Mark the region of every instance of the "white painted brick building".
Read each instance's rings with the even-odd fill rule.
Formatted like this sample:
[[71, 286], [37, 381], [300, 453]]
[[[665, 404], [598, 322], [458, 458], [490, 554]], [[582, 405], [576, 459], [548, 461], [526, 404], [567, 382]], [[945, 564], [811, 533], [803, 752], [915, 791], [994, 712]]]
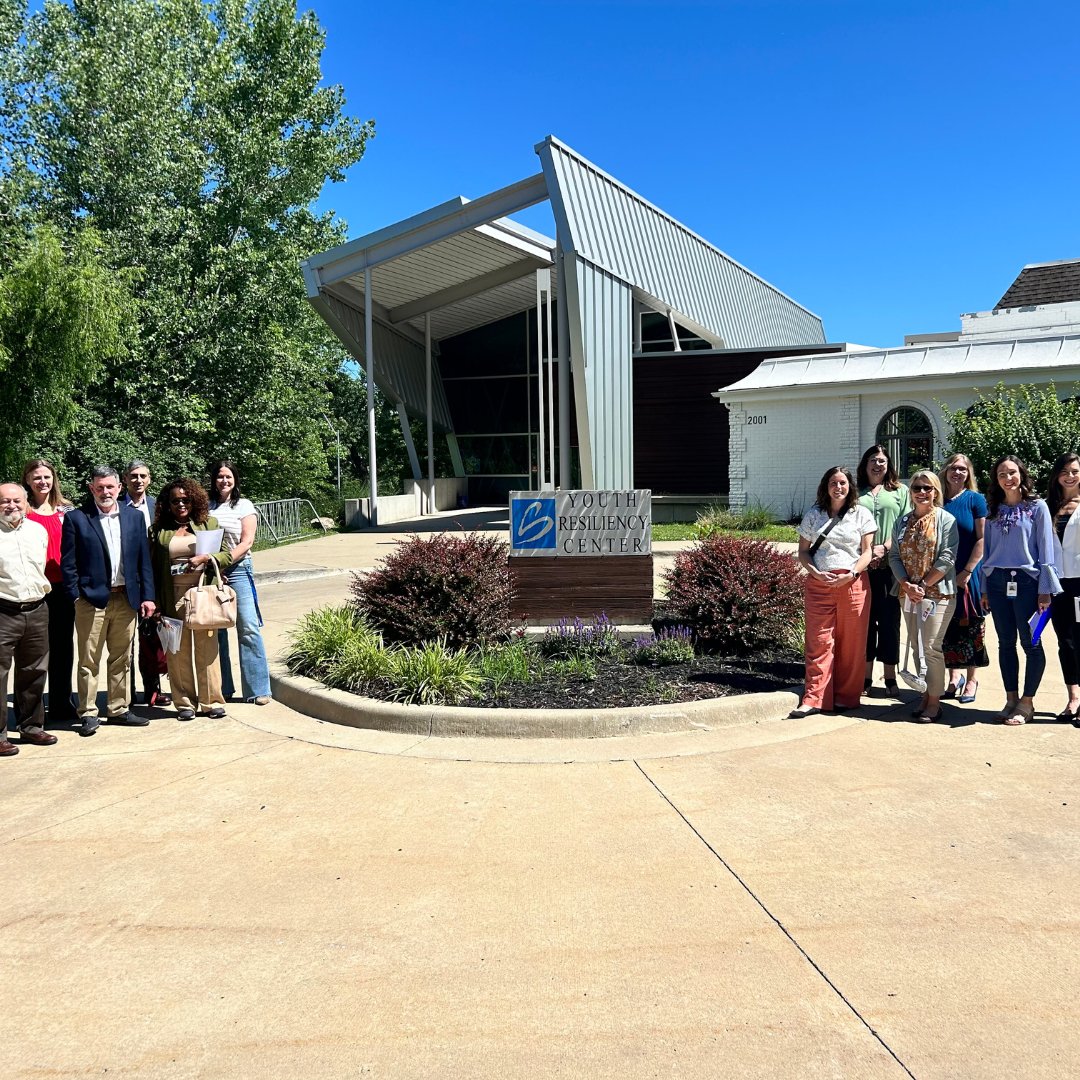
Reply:
[[[767, 359], [747, 377], [713, 395], [729, 409], [730, 507], [735, 508], [761, 503], [782, 520], [801, 514], [813, 500], [818, 481], [827, 468], [841, 463], [854, 469], [864, 449], [878, 441], [895, 448], [894, 458], [904, 458], [900, 471], [906, 474], [926, 460], [940, 461], [947, 433], [941, 410], [967, 408], [982, 395], [991, 396], [996, 385], [1055, 384], [1062, 396], [1073, 396], [1080, 371], [1080, 295], [1080, 260], [1027, 266], [995, 310], [963, 316], [961, 333], [903, 348]], [[1039, 303], [1039, 297], [1051, 297], [1062, 302]]]

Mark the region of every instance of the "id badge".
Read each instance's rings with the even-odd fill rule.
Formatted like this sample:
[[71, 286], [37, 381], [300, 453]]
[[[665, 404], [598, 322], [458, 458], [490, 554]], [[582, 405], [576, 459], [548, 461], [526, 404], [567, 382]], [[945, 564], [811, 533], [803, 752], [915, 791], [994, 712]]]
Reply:
[[1074, 607], [1075, 621], [1080, 624], [1080, 597], [1076, 597], [1074, 600]]
[[1016, 580], [1011, 580], [1006, 583], [1006, 598], [1016, 598], [1018, 594], [1018, 588]]

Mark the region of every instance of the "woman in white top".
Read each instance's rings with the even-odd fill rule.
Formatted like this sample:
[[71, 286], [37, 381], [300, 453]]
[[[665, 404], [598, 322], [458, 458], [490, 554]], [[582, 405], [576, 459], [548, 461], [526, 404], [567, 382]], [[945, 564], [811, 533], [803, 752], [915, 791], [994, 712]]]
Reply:
[[877, 527], [871, 512], [859, 505], [855, 480], [849, 470], [839, 465], [828, 469], [819, 483], [815, 504], [806, 512], [798, 529], [800, 537], [798, 559], [809, 575], [804, 580], [805, 606], [805, 687], [801, 705], [789, 715], [797, 719], [826, 710], [859, 708], [864, 676], [864, 656], [869, 618], [869, 592], [864, 572], [873, 557], [872, 543]]
[[1051, 615], [1058, 642], [1058, 656], [1068, 697], [1066, 708], [1057, 716], [1058, 721], [1080, 727], [1080, 585], [1080, 456], [1074, 453], [1060, 455], [1053, 468], [1046, 502], [1054, 524], [1056, 564], [1063, 593], [1053, 596], [1051, 603]]
[[[265, 647], [260, 630], [262, 620], [255, 588], [250, 550], [254, 541], [257, 524], [257, 512], [252, 502], [241, 495], [238, 471], [232, 460], [219, 460], [210, 467], [210, 508], [224, 532], [222, 548], [232, 554], [232, 562], [223, 576], [237, 593], [237, 615], [236, 630], [238, 638], [242, 696], [245, 701], [265, 706], [271, 699], [270, 679]], [[223, 693], [228, 700], [235, 692], [228, 642], [228, 630], [219, 630], [219, 645]]]

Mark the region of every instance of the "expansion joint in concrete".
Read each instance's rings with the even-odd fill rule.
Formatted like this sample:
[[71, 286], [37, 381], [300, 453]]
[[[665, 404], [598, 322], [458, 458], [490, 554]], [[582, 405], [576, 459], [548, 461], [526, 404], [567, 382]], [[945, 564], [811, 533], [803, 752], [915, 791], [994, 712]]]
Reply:
[[723, 856], [717, 851], [641, 765], [636, 759], [634, 765], [668, 806], [675, 812], [689, 829], [787, 939], [858, 1021], [898, 1065], [911, 1080], [918, 1080], [908, 1067], [875, 1029], [869, 1023], [850, 1000], [777, 917]]

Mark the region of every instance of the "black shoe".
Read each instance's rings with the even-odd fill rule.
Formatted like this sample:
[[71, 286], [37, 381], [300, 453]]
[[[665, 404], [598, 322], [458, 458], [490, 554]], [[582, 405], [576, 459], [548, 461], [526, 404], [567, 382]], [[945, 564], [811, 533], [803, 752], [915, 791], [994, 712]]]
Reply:
[[212, 709], [206, 714], [209, 719], [222, 719], [226, 717], [225, 708], [217, 707]]
[[107, 719], [110, 724], [121, 724], [127, 726], [147, 726], [150, 722], [147, 717], [140, 717], [129, 710], [126, 713], [115, 716], [109, 716]]
[[79, 731], [80, 735], [86, 737], [94, 735], [97, 731], [99, 726], [99, 717], [95, 715], [87, 715], [82, 718], [82, 722]]
[[190, 721], [194, 719], [195, 713], [193, 709], [178, 709], [177, 718], [180, 721]]

